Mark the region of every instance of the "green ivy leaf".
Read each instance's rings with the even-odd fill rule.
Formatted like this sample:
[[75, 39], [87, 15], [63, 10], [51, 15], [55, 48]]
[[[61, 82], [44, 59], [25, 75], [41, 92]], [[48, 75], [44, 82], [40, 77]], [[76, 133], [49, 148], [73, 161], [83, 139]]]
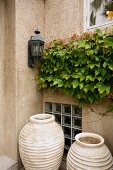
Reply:
[[45, 82], [43, 85], [42, 83], [42, 88], [47, 88], [47, 84]]
[[100, 93], [103, 93], [106, 89], [103, 83], [101, 82], [100, 82], [96, 84], [95, 88], [97, 88]]
[[43, 77], [41, 77], [40, 80], [41, 82], [45, 82], [45, 78]]
[[87, 50], [86, 53], [89, 57], [90, 56], [94, 54], [94, 51], [92, 50]]
[[56, 67], [54, 67], [54, 71], [57, 71], [59, 69]]
[[76, 67], [80, 65], [81, 64], [76, 62], [74, 66], [76, 66]]
[[55, 51], [53, 52], [53, 56], [55, 56], [59, 53], [56, 51]]
[[97, 78], [100, 82], [102, 79], [102, 77], [101, 76], [97, 76]]
[[101, 82], [99, 82], [95, 84], [94, 89], [99, 88], [97, 87], [103, 86], [103, 83]]
[[110, 92], [110, 86], [107, 86], [105, 87], [106, 93], [107, 94], [111, 93]]
[[91, 103], [95, 102], [94, 101], [94, 96], [92, 95], [88, 95], [88, 99], [90, 102]]
[[94, 83], [91, 83], [90, 86], [90, 90], [95, 93], [92, 94], [96, 93], [94, 91]]
[[98, 100], [99, 98], [99, 97], [98, 93], [93, 93], [95, 100]]
[[70, 76], [73, 78], [76, 78], [76, 73], [74, 73]]
[[108, 65], [109, 69], [113, 70], [113, 63], [109, 63]]
[[89, 76], [86, 76], [86, 82], [87, 80], [94, 81], [95, 79], [95, 77], [91, 75], [87, 75]]
[[113, 37], [108, 37], [106, 39], [105, 37], [104, 43], [105, 41], [105, 46], [113, 46]]
[[[98, 61], [100, 60], [99, 56], [95, 56], [95, 60]], [[98, 52], [97, 51], [97, 53], [98, 53]]]
[[49, 83], [50, 82], [53, 80], [53, 76], [49, 76], [47, 79]]
[[60, 87], [64, 86], [64, 82], [62, 81], [61, 80], [58, 84], [58, 87]]
[[78, 87], [79, 83], [79, 81], [78, 80], [74, 80], [72, 83], [73, 88], [74, 88]]
[[80, 90], [83, 89], [84, 85], [85, 84], [81, 83], [79, 84]]
[[64, 83], [65, 88], [71, 88], [71, 83], [67, 81]]
[[58, 84], [62, 82], [62, 80], [57, 78], [54, 78], [53, 81], [53, 86]]
[[63, 78], [67, 80], [70, 78], [70, 75], [66, 74], [63, 74], [62, 77]]
[[77, 95], [77, 97], [79, 100], [83, 98], [83, 93], [80, 91]]
[[95, 74], [96, 76], [100, 74], [101, 70], [100, 69], [96, 69], [95, 72]]
[[89, 66], [92, 70], [95, 66], [95, 64], [89, 64]]
[[81, 78], [82, 79], [84, 75], [80, 72], [79, 72], [75, 74], [75, 78]]
[[86, 68], [82, 67], [80, 68], [81, 72], [81, 73], [85, 73]]
[[106, 96], [106, 92], [104, 90], [104, 92], [99, 94], [99, 96], [101, 99], [105, 97]]
[[85, 47], [86, 40], [85, 42], [85, 40], [81, 40], [79, 41], [78, 42], [78, 48]]
[[88, 83], [85, 87], [84, 85], [83, 91], [84, 90], [86, 94], [90, 89], [90, 85]]
[[76, 41], [72, 43], [74, 44], [73, 45], [76, 47], [78, 44], [78, 42]]
[[98, 40], [98, 43], [101, 44], [102, 43], [103, 45], [104, 41], [103, 39], [100, 40]]
[[88, 44], [86, 44], [85, 47], [85, 49], [91, 49], [91, 46]]
[[108, 64], [106, 61], [103, 63], [103, 67], [105, 68]]
[[85, 78], [85, 76], [83, 75], [80, 76], [80, 81], [83, 81]]

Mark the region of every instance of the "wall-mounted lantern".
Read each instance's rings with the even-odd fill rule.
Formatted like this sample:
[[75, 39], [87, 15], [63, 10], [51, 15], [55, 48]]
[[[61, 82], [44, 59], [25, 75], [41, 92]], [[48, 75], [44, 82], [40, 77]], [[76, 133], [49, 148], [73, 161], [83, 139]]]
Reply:
[[40, 58], [42, 57], [43, 53], [44, 46], [44, 42], [41, 36], [40, 35], [40, 31], [38, 31], [38, 28], [35, 32], [35, 35], [33, 36], [31, 36], [31, 38], [28, 42], [28, 67], [32, 68], [36, 66]]

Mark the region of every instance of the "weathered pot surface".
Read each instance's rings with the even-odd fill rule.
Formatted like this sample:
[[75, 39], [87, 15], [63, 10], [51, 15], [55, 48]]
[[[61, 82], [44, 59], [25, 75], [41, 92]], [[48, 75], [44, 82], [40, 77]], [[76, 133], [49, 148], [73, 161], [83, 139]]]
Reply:
[[67, 160], [67, 170], [83, 170], [81, 169], [88, 170], [113, 170], [113, 159], [111, 154], [109, 150], [105, 144], [104, 145], [104, 141], [103, 137], [97, 134], [85, 132], [84, 133], [80, 133], [76, 135], [75, 140], [76, 140], [72, 145], [68, 153]]
[[19, 140], [19, 149], [21, 158], [23, 163], [26, 170], [38, 170], [36, 169], [43, 170], [58, 170], [59, 166], [60, 166], [63, 154], [64, 144], [64, 135], [62, 129], [59, 124], [55, 122], [55, 118], [53, 115], [47, 114], [38, 114], [30, 117], [30, 122], [26, 125], [23, 128], [20, 133]]

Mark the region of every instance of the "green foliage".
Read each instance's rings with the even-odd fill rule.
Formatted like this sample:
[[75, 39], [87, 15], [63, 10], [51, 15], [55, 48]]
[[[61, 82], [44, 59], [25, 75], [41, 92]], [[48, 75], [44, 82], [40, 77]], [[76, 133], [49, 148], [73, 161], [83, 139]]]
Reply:
[[44, 58], [41, 60], [39, 76], [37, 78], [38, 89], [50, 89], [58, 90], [62, 91], [65, 95], [71, 96], [77, 99], [81, 103], [85, 102], [86, 103], [94, 103], [94, 102], [102, 99], [110, 93], [112, 89], [113, 85], [113, 36], [109, 33], [104, 33], [98, 29], [92, 34], [88, 33], [83, 35], [75, 39], [71, 39], [68, 44], [64, 44], [59, 40], [55, 40], [50, 48], [45, 49], [44, 54]]

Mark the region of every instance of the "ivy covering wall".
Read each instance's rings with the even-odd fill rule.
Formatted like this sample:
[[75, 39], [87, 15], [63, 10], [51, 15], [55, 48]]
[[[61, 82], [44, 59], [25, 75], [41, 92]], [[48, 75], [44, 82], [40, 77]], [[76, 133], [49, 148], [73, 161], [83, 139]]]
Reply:
[[39, 70], [39, 74], [36, 79], [38, 87], [38, 89], [58, 90], [69, 96], [70, 96], [76, 99], [81, 103], [93, 103], [97, 101], [101, 100], [107, 96], [112, 93], [113, 85], [113, 37], [112, 33], [107, 33], [98, 29], [93, 33], [86, 33], [80, 36], [74, 35], [66, 45], [62, 40], [56, 40], [51, 43], [50, 47], [46, 48], [44, 52], [44, 56], [40, 63]]

